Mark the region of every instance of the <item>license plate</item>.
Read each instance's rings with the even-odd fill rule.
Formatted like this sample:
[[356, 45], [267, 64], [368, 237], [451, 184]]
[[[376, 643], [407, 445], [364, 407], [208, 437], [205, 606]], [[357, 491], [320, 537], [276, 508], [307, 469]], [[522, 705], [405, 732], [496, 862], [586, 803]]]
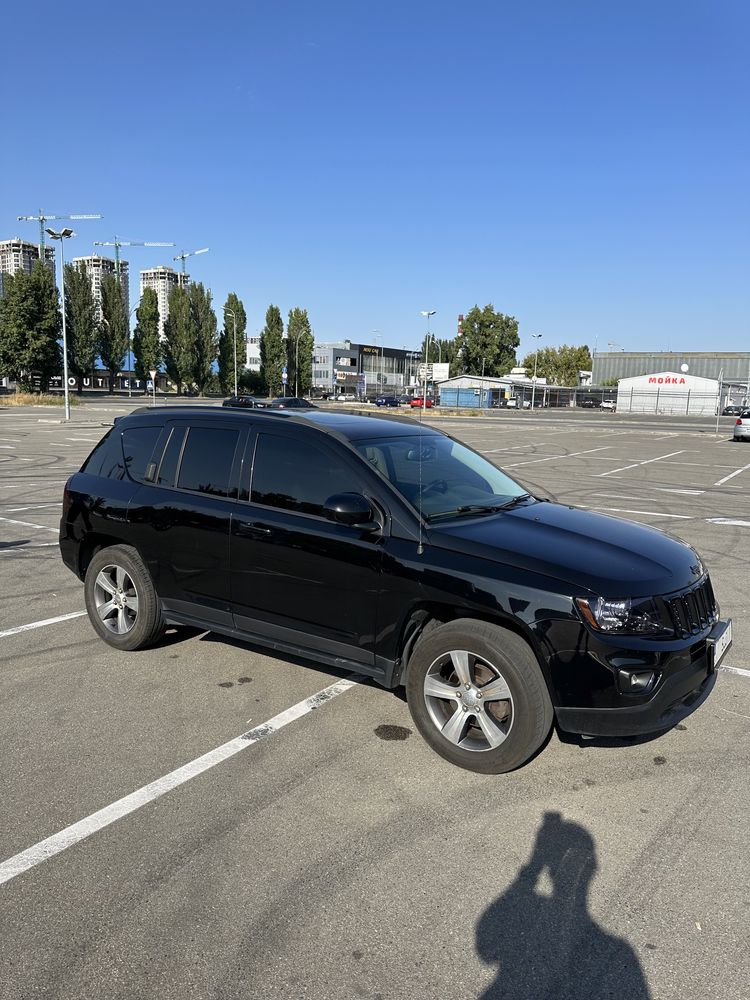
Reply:
[[712, 634], [708, 640], [709, 666], [711, 671], [715, 671], [719, 666], [722, 659], [731, 645], [732, 641], [732, 624], [731, 619], [717, 625], [714, 632], [723, 627], [722, 631], [717, 634]]

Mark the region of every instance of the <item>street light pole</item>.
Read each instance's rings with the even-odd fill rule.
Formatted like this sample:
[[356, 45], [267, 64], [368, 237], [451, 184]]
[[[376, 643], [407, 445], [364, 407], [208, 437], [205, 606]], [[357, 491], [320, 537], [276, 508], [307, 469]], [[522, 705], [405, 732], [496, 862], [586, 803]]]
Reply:
[[[538, 343], [537, 343], [534, 356], [534, 373], [532, 383], [532, 394], [531, 407], [533, 412], [535, 398], [535, 390], [537, 374], [537, 365]], [[541, 333], [537, 335], [530, 335], [537, 341], [542, 337]]]
[[422, 403], [423, 415], [426, 411], [427, 394], [428, 380], [428, 357], [430, 334], [430, 317], [436, 314], [436, 310], [422, 310], [421, 313], [427, 319], [427, 334], [425, 342], [425, 376], [422, 397]]
[[60, 272], [61, 290], [62, 325], [63, 355], [63, 378], [64, 400], [65, 420], [70, 421], [70, 403], [68, 379], [68, 367], [66, 321], [64, 279], [64, 240], [72, 237], [76, 234], [69, 228], [65, 228], [59, 231], [49, 229], [45, 230], [53, 240], [60, 240], [60, 254], [61, 268]]
[[233, 330], [234, 352], [234, 392], [235, 398], [238, 394], [237, 363], [237, 342], [236, 319], [236, 314], [232, 309], [225, 307], [225, 313], [229, 313], [233, 319]]

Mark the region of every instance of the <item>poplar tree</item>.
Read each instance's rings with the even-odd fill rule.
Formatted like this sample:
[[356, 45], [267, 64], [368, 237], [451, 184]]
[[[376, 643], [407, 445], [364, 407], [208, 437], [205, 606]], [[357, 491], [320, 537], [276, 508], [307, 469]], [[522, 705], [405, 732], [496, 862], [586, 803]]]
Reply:
[[206, 290], [202, 283], [191, 283], [188, 289], [190, 308], [190, 319], [194, 338], [192, 376], [200, 395], [204, 395], [213, 375], [213, 365], [216, 360], [218, 347], [217, 320], [212, 307], [212, 292]]
[[129, 344], [128, 317], [123, 297], [122, 287], [119, 278], [111, 274], [105, 274], [101, 281], [101, 305], [102, 319], [99, 327], [98, 352], [104, 366], [108, 372], [110, 394], [114, 391], [115, 376], [121, 371]]
[[138, 378], [145, 380], [150, 378], [150, 371], [159, 369], [162, 361], [162, 349], [160, 340], [159, 327], [158, 297], [155, 290], [151, 288], [145, 288], [140, 303], [136, 311], [136, 325], [133, 337], [133, 349], [135, 364], [135, 373]]
[[260, 354], [261, 360], [260, 371], [270, 396], [281, 395], [283, 387], [282, 371], [287, 359], [286, 349], [283, 339], [283, 322], [279, 308], [271, 304], [267, 309], [265, 325], [261, 333], [260, 344]]
[[65, 264], [65, 293], [66, 335], [69, 369], [77, 379], [77, 392], [81, 395], [83, 388], [83, 377], [92, 373], [97, 356], [99, 333], [96, 318], [96, 305], [89, 276], [84, 264]]
[[165, 366], [168, 377], [177, 387], [178, 394], [182, 392], [183, 385], [192, 385], [194, 361], [194, 344], [195, 340], [190, 299], [186, 288], [179, 286], [172, 286], [168, 296], [168, 305], [169, 313], [164, 327], [165, 337], [163, 345]]
[[312, 386], [312, 361], [314, 342], [314, 337], [311, 329], [307, 309], [293, 308], [289, 313], [287, 329], [288, 335], [287, 346], [288, 360], [289, 384], [296, 387], [297, 393], [301, 395], [310, 390]]
[[236, 319], [237, 354], [238, 379], [245, 368], [246, 362], [245, 340], [247, 319], [243, 303], [235, 293], [231, 292], [228, 296], [224, 308], [224, 324], [219, 338], [218, 359], [218, 374], [221, 391], [225, 396], [234, 391], [234, 320], [232, 314], [226, 311], [231, 309]]

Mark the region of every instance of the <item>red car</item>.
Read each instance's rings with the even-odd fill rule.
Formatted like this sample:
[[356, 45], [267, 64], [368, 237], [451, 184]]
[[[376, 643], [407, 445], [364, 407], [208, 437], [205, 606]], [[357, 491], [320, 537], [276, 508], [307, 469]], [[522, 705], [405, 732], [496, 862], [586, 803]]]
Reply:
[[[422, 408], [424, 405], [424, 401], [422, 397], [413, 397], [410, 402], [410, 406], [413, 408]], [[432, 408], [434, 404], [432, 399], [427, 398], [426, 403], [426, 408]]]

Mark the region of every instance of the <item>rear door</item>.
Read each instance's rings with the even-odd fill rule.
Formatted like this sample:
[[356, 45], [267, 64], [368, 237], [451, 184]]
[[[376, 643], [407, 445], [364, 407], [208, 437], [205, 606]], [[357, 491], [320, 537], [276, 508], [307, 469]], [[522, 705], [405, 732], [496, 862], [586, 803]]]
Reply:
[[128, 514], [133, 539], [150, 570], [157, 591], [166, 610], [231, 627], [229, 571], [229, 544], [231, 519], [236, 503], [239, 469], [247, 434], [247, 420], [192, 418], [171, 420], [166, 424], [158, 466], [152, 469], [153, 484], [141, 488], [131, 502]]

